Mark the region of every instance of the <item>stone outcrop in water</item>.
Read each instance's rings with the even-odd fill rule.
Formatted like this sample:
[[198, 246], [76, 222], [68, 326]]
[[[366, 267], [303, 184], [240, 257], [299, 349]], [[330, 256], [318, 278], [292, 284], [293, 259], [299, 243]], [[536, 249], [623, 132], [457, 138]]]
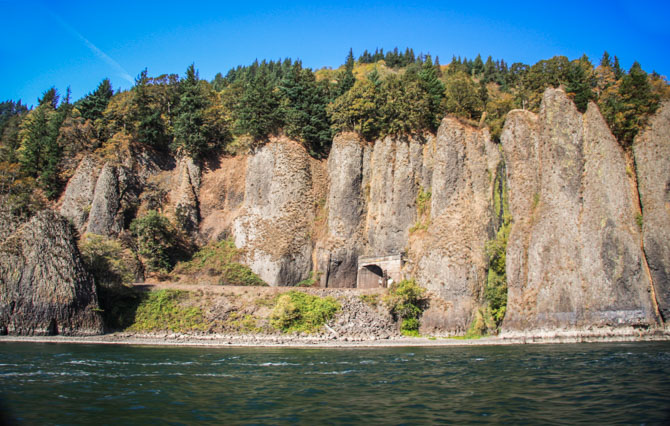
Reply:
[[71, 335], [98, 334], [103, 331], [101, 317], [96, 310], [98, 306], [96, 291], [92, 276], [86, 272], [78, 251], [72, 230], [66, 219], [51, 211], [47, 210], [38, 214], [28, 222], [22, 225], [0, 245], [0, 332], [21, 335], [51, 335], [58, 334]]
[[512, 111], [509, 115], [501, 138], [507, 165], [509, 190], [509, 204], [513, 222], [507, 248], [508, 305], [503, 327], [505, 331], [627, 325], [644, 326], [655, 324], [657, 320], [650, 292], [651, 287], [640, 245], [640, 235], [635, 219], [634, 189], [626, 172], [625, 156], [594, 104], [590, 104], [585, 115], [579, 113], [562, 90], [548, 89], [544, 95], [539, 115], [524, 111]]

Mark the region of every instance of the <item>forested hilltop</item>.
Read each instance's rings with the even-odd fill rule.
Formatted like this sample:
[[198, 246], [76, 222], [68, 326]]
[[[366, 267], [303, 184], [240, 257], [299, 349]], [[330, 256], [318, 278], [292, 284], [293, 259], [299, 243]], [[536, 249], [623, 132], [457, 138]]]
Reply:
[[[431, 55], [377, 50], [355, 57], [351, 50], [340, 68], [308, 69], [299, 60], [257, 61], [203, 81], [192, 64], [183, 75], [150, 76], [145, 68], [131, 90], [115, 92], [108, 79], [78, 101], [49, 87], [33, 109], [16, 100], [0, 103], [0, 283], [7, 296], [0, 307], [0, 328], [25, 333], [101, 328], [100, 310], [109, 329], [129, 327], [125, 306], [137, 306], [139, 298], [126, 284], [146, 280], [201, 284], [342, 287], [358, 287], [359, 259], [368, 256], [398, 255], [403, 280], [430, 291], [435, 302], [420, 318], [425, 332], [452, 334], [498, 332], [505, 320], [513, 331], [544, 327], [655, 326], [670, 314], [670, 249], [666, 239], [668, 190], [667, 143], [670, 87], [664, 76], [646, 73], [637, 62], [624, 72], [617, 58], [604, 53], [596, 67], [587, 57], [571, 60], [561, 55], [529, 65], [501, 60], [453, 58], [447, 66]], [[212, 315], [239, 322], [239, 318], [212, 309]], [[61, 292], [55, 305], [50, 284]], [[414, 312], [412, 330], [417, 331], [419, 311]]]
[[343, 66], [336, 69], [310, 70], [298, 60], [263, 61], [231, 69], [225, 76], [219, 73], [211, 82], [199, 79], [197, 70], [191, 64], [183, 77], [174, 74], [149, 77], [146, 69], [140, 73], [132, 90], [115, 93], [108, 79], [103, 80], [95, 90], [77, 101], [70, 100], [69, 89], [62, 97], [54, 87], [46, 90], [35, 108], [29, 110], [21, 100], [0, 103], [0, 190], [13, 216], [28, 216], [49, 201], [57, 198], [83, 152], [94, 152], [111, 157], [130, 144], [145, 145], [155, 150], [185, 154], [199, 160], [219, 151], [234, 153], [258, 147], [270, 135], [284, 134], [303, 143], [315, 157], [327, 156], [334, 133], [354, 130], [370, 141], [388, 135], [434, 132], [446, 113], [477, 125], [488, 125], [494, 139], [498, 141], [506, 113], [515, 108], [537, 111], [544, 88], [563, 86], [582, 113], [590, 100], [596, 101], [619, 143], [626, 148], [662, 99], [670, 98], [670, 88], [665, 78], [655, 73], [647, 74], [636, 61], [627, 73], [620, 66], [617, 58], [604, 53], [597, 66], [586, 56], [572, 61], [561, 55], [530, 65], [519, 63], [509, 65], [503, 60], [454, 57], [448, 65], [440, 65], [439, 58], [415, 53], [410, 48], [402, 52], [396, 50], [365, 52], [356, 60], [351, 50]]

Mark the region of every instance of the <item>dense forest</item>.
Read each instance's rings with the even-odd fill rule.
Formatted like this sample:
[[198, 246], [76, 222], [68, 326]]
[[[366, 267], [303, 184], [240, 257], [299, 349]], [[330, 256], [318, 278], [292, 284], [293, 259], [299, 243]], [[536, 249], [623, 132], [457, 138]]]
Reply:
[[441, 65], [438, 57], [395, 49], [366, 51], [356, 59], [351, 49], [343, 65], [337, 69], [326, 68], [314, 71], [303, 66], [300, 60], [255, 61], [252, 65], [237, 67], [208, 81], [200, 79], [194, 65], [189, 66], [183, 76], [173, 74], [150, 77], [146, 69], [139, 74], [132, 89], [115, 92], [107, 78], [82, 99], [72, 101], [68, 89], [63, 96], [53, 87], [46, 90], [34, 108], [29, 109], [21, 100], [0, 102], [0, 192], [4, 213], [20, 221], [57, 198], [84, 153], [94, 153], [109, 160], [119, 160], [134, 147], [142, 146], [158, 151], [190, 156], [199, 162], [221, 152], [232, 154], [253, 150], [273, 136], [282, 134], [301, 142], [315, 158], [327, 156], [334, 134], [353, 130], [371, 142], [384, 136], [436, 131], [442, 117], [448, 113], [474, 126], [488, 126], [494, 140], [498, 140], [507, 113], [516, 107], [537, 111], [544, 88], [562, 86], [582, 112], [591, 100], [596, 102], [621, 145], [628, 149], [635, 135], [663, 100], [670, 98], [670, 87], [665, 78], [655, 73], [647, 74], [636, 61], [627, 72], [621, 68], [618, 58], [605, 52], [596, 66], [587, 56], [572, 60], [560, 55], [531, 65], [519, 63], [508, 64], [503, 60], [453, 57], [448, 65]]

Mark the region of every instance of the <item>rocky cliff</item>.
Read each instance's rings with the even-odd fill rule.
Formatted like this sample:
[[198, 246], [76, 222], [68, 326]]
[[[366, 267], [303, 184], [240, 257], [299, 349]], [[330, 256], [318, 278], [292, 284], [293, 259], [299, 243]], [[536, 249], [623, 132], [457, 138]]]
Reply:
[[512, 222], [507, 251], [508, 306], [503, 328], [507, 331], [628, 325], [647, 326], [657, 324], [652, 288], [640, 243], [640, 231], [636, 223], [635, 195], [628, 177], [624, 153], [612, 135], [595, 105], [590, 104], [585, 114], [581, 115], [562, 90], [549, 89], [545, 92], [539, 116], [523, 110], [509, 113], [501, 138], [508, 170], [509, 200]]
[[[496, 236], [502, 214], [499, 183], [505, 178], [511, 217], [511, 228], [506, 249], [508, 299], [503, 328], [506, 333], [612, 326], [650, 327], [661, 323], [670, 313], [670, 106], [665, 105], [636, 140], [632, 152], [624, 152], [611, 133], [594, 103], [582, 115], [561, 89], [547, 89], [539, 114], [518, 110], [509, 113], [499, 145], [493, 143], [487, 129], [476, 128], [447, 116], [435, 134], [389, 137], [370, 143], [351, 133], [336, 135], [328, 159], [313, 159], [301, 144], [284, 137], [274, 138], [253, 152], [236, 156], [221, 156], [200, 165], [187, 158], [176, 159], [148, 151], [137, 151], [123, 161], [84, 157], [60, 200], [60, 210], [79, 231], [114, 236], [127, 226], [131, 218], [155, 208], [172, 218], [174, 223], [201, 245], [226, 238], [233, 239], [247, 265], [271, 286], [289, 286], [311, 277], [322, 287], [356, 287], [359, 256], [404, 254], [403, 277], [413, 278], [437, 296], [422, 318], [422, 331], [447, 334], [464, 333], [485, 301], [484, 294], [488, 270], [486, 243]], [[5, 265], [5, 276], [23, 276], [24, 266], [12, 269]], [[25, 265], [18, 254], [10, 262]]]
[[637, 173], [637, 180], [641, 205], [643, 214], [640, 223], [643, 232], [644, 242], [644, 250], [649, 267], [655, 296], [658, 301], [660, 311], [664, 320], [670, 320], [670, 103], [666, 103], [652, 119], [647, 129], [636, 138], [633, 148]]
[[244, 202], [241, 210], [233, 222], [232, 231], [236, 246], [245, 250], [246, 264], [271, 286], [292, 285], [309, 277], [312, 266], [313, 235], [315, 218], [315, 206], [319, 196], [323, 191], [323, 184], [318, 178], [324, 174], [317, 169], [322, 167], [321, 163], [311, 158], [301, 144], [285, 139], [280, 139], [264, 146], [247, 159]]
[[66, 220], [54, 212], [47, 210], [40, 213], [21, 226], [0, 245], [0, 332], [5, 334], [36, 335], [73, 335], [98, 334], [102, 332], [102, 320], [97, 310], [98, 306], [96, 290], [92, 277], [86, 271], [79, 254], [74, 236], [70, 226]]
[[404, 253], [408, 261], [404, 275], [415, 277], [424, 286], [448, 301], [448, 311], [425, 319], [430, 326], [456, 332], [464, 331], [472, 318], [474, 309], [479, 305], [486, 274], [485, 242], [492, 236], [494, 213], [492, 207], [493, 183], [500, 159], [499, 149], [491, 142], [488, 132], [465, 125], [452, 118], [445, 118], [435, 136], [404, 138], [387, 138], [368, 145], [352, 134], [336, 137], [328, 162], [330, 185], [327, 207], [328, 215], [327, 235], [317, 246], [317, 267], [321, 274], [321, 285], [328, 287], [355, 286], [358, 256]]

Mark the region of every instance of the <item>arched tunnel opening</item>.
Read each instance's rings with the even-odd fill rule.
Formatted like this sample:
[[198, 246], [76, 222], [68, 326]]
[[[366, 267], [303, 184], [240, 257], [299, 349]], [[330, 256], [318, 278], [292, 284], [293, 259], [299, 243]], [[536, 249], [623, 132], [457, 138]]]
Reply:
[[373, 288], [379, 288], [385, 286], [385, 274], [383, 270], [379, 266], [374, 264], [362, 266], [359, 270], [357, 287], [362, 289]]

